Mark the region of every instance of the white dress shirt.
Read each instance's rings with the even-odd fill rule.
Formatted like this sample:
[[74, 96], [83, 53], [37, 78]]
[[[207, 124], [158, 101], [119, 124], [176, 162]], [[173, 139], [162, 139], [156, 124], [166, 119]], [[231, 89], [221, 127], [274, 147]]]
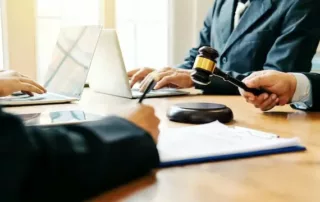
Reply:
[[240, 18], [241, 20], [242, 15], [250, 5], [250, 0], [249, 0], [245, 3], [243, 3], [239, 1], [237, 5], [236, 12], [235, 10], [234, 23], [234, 29], [236, 29], [236, 28], [240, 22]]
[[300, 109], [307, 109], [311, 107], [312, 107], [313, 102], [312, 99], [312, 88], [311, 83], [307, 77], [303, 74], [299, 73], [293, 73], [297, 81], [297, 84], [295, 93], [292, 99], [292, 103], [296, 107]]

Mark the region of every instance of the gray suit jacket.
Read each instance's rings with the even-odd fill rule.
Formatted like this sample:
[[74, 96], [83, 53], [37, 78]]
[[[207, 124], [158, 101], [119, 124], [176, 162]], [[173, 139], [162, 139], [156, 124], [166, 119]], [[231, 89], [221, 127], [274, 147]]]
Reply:
[[[251, 5], [243, 15], [237, 28], [233, 31], [233, 21], [237, 0], [216, 0], [213, 7], [204, 22], [204, 26], [200, 33], [200, 38], [198, 46], [191, 49], [189, 54], [182, 65], [177, 66], [186, 69], [191, 69], [198, 53], [198, 49], [203, 46], [210, 46], [216, 49], [220, 54], [218, 61], [218, 67], [229, 74], [239, 79], [243, 79], [252, 72], [267, 69], [272, 69], [287, 72], [309, 72], [311, 68], [311, 60], [314, 55], [319, 41], [320, 19], [320, 0], [251, 0]], [[222, 94], [238, 94], [238, 89], [223, 80], [213, 76], [211, 85], [205, 87], [197, 86], [205, 91], [205, 93]]]

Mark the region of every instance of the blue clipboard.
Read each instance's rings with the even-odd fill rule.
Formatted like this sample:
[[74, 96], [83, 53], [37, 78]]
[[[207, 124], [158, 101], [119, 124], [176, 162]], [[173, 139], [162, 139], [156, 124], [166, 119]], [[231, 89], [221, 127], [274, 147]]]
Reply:
[[287, 153], [297, 152], [306, 151], [307, 149], [306, 147], [300, 146], [295, 146], [291, 147], [281, 148], [277, 149], [263, 150], [251, 152], [238, 153], [234, 154], [227, 155], [211, 156], [199, 158], [188, 159], [173, 161], [161, 162], [159, 166], [161, 168], [177, 166], [181, 166], [185, 165], [202, 163], [209, 162], [220, 161], [238, 159], [255, 157], [259, 156], [263, 156], [276, 154]]

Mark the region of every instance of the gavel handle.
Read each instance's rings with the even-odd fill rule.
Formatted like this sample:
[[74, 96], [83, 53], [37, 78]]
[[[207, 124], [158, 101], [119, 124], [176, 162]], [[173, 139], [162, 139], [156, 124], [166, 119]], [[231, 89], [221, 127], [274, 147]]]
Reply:
[[229, 78], [225, 80], [240, 88], [247, 92], [249, 92], [255, 95], [256, 96], [258, 96], [264, 93], [268, 93], [266, 91], [262, 89], [250, 88], [246, 86], [243, 82], [236, 79], [230, 76], [228, 76]]
[[214, 74], [215, 75], [220, 77], [234, 85], [242, 89], [247, 92], [249, 92], [255, 95], [256, 96], [258, 96], [264, 93], [268, 93], [268, 94], [270, 93], [263, 89], [259, 89], [251, 88], [247, 87], [243, 82], [235, 78], [234, 78], [218, 69], [219, 68], [216, 68]]
[[249, 92], [255, 95], [256, 96], [258, 96], [264, 93], [268, 93], [269, 94], [268, 92], [263, 89], [248, 88], [247, 85], [245, 90], [243, 87], [243, 91], [244, 90], [247, 92]]

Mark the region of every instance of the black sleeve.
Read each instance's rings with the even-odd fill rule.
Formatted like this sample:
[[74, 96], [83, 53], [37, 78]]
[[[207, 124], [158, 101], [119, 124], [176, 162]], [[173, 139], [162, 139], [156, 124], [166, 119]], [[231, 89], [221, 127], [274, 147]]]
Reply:
[[146, 174], [153, 168], [157, 167], [159, 163], [159, 158], [156, 146], [151, 136], [147, 133], [134, 125], [123, 119], [115, 117], [110, 117], [100, 121], [75, 125], [55, 127], [48, 129], [43, 129], [35, 127], [25, 127], [18, 118], [0, 111], [0, 119], [1, 131], [0, 138], [1, 164], [0, 168], [1, 188], [0, 201], [81, 201], [89, 198]]
[[[304, 1], [297, 1], [291, 6], [283, 20], [282, 26], [278, 37], [268, 54], [263, 69], [266, 70], [275, 70], [285, 72], [309, 72], [311, 69], [311, 62], [318, 45], [320, 37], [320, 25], [319, 21], [320, 17], [319, 8], [320, 10], [320, 4], [318, 0], [306, 0]], [[223, 80], [217, 77], [212, 77], [210, 85], [204, 87], [202, 86], [195, 86], [198, 88], [203, 89], [205, 94], [221, 94], [223, 95], [228, 94], [232, 95], [234, 94], [239, 95], [238, 88], [227, 82], [223, 82]], [[232, 71], [227, 71], [226, 73], [240, 80], [242, 80], [253, 72], [247, 72], [243, 74]]]

